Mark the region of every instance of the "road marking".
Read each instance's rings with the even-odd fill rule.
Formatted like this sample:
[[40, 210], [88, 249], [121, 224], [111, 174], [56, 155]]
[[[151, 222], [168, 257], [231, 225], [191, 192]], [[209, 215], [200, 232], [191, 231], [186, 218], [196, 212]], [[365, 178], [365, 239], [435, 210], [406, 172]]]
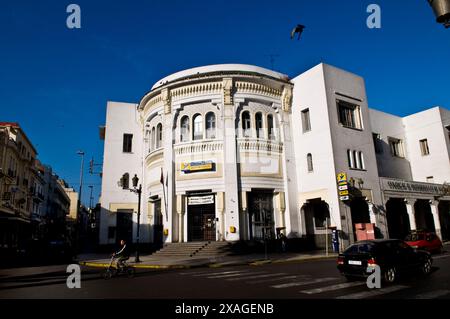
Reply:
[[265, 274], [253, 276], [254, 275], [248, 276], [243, 277], [245, 278], [235, 278], [227, 279], [225, 280], [229, 281], [246, 280], [247, 279], [264, 278], [271, 277], [287, 275], [287, 273], [274, 273], [270, 274]]
[[[244, 273], [226, 274], [222, 275], [206, 276], [206, 278], [211, 279], [218, 279], [225, 278], [236, 277], [240, 276], [247, 275], [251, 272], [249, 271]], [[260, 274], [264, 272], [262, 272], [253, 272], [253, 274]]]
[[450, 254], [445, 254], [447, 255], [443, 255], [432, 257], [434, 259], [439, 259], [446, 258], [450, 257]]
[[343, 283], [324, 287], [307, 290], [300, 291], [300, 293], [309, 294], [318, 294], [324, 292], [333, 291], [347, 288], [365, 285], [367, 284], [364, 282], [350, 282], [348, 283]]
[[[210, 271], [208, 272], [199, 272], [191, 274], [192, 276], [196, 277], [200, 276], [215, 275], [225, 274], [238, 273], [243, 271], [228, 271], [216, 272]], [[187, 272], [186, 274], [188, 274]]]
[[298, 275], [291, 275], [293, 276], [288, 276], [276, 278], [265, 279], [253, 281], [248, 281], [245, 283], [252, 284], [257, 284], [276, 281], [288, 280], [304, 278], [310, 278], [310, 276]]
[[278, 289], [283, 288], [287, 288], [291, 287], [307, 285], [324, 282], [328, 281], [332, 281], [337, 279], [339, 278], [333, 277], [329, 277], [325, 278], [320, 278], [307, 281], [299, 282], [293, 282], [284, 284], [274, 285], [270, 287]]
[[380, 289], [376, 289], [368, 290], [362, 292], [345, 295], [337, 297], [336, 299], [361, 299], [373, 297], [382, 295], [390, 293], [404, 289], [410, 287], [398, 285], [400, 286], [394, 286]]
[[441, 297], [449, 294], [450, 292], [449, 290], [436, 290], [434, 291], [433, 291], [417, 295], [414, 299], [433, 299]]

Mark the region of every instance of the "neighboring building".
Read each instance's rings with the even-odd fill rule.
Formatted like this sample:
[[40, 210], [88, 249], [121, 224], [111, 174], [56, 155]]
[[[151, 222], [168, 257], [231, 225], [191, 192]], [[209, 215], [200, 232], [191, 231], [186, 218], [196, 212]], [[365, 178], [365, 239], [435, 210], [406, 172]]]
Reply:
[[79, 196], [78, 192], [74, 189], [68, 186], [66, 182], [60, 179], [60, 183], [70, 200], [69, 214], [67, 215], [67, 219], [69, 219], [75, 222], [78, 218], [78, 214]]
[[[138, 104], [108, 102], [106, 124], [101, 130], [101, 138], [105, 139], [99, 239], [100, 244], [114, 244], [120, 239], [136, 240], [138, 195], [117, 185], [131, 185], [135, 173], [143, 187], [141, 214], [141, 242], [153, 243], [219, 240], [260, 240], [274, 237], [281, 230], [290, 238], [308, 238], [316, 247], [323, 247], [331, 226], [337, 228], [341, 235], [341, 248], [356, 240], [361, 224], [375, 224], [377, 236], [393, 237], [404, 236], [405, 232], [418, 227], [434, 230], [444, 238], [450, 238], [450, 192], [444, 184], [450, 177], [449, 110], [435, 108], [403, 118], [369, 109], [363, 78], [325, 64], [320, 64], [291, 80], [285, 75], [258, 67], [246, 65], [213, 65], [181, 71], [158, 81]], [[408, 230], [391, 202], [400, 199], [417, 200], [417, 205], [407, 203], [404, 208], [409, 214]]]
[[43, 181], [36, 168], [35, 163], [37, 153], [34, 147], [18, 123], [0, 122], [0, 193], [1, 197], [0, 212], [0, 248], [15, 252], [24, 249], [32, 237], [32, 229], [31, 220], [35, 218], [39, 218], [42, 195], [41, 189], [43, 185]]
[[47, 227], [47, 240], [59, 240], [67, 236], [67, 229], [66, 218], [69, 214], [71, 203], [69, 196], [66, 193], [63, 186], [65, 182], [60, 180], [59, 176], [55, 174], [50, 166], [44, 165], [44, 175], [43, 177], [45, 182], [44, 193], [44, 198], [45, 198], [42, 209], [45, 215]]

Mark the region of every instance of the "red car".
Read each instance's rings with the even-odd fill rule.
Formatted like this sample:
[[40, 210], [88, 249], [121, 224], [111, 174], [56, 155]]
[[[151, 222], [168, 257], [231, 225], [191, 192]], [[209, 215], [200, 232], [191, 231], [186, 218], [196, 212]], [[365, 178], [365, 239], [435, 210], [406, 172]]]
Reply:
[[443, 244], [439, 238], [435, 233], [427, 232], [412, 232], [407, 236], [405, 240], [409, 246], [415, 249], [419, 249], [428, 251], [432, 253], [441, 253], [443, 248]]

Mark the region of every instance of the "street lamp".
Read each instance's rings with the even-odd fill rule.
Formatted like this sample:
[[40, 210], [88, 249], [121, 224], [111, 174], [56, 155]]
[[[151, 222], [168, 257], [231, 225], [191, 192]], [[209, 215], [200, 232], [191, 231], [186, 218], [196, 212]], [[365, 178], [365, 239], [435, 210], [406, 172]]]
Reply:
[[80, 175], [79, 195], [79, 203], [78, 207], [79, 211], [77, 212], [80, 212], [81, 204], [82, 189], [83, 179], [84, 161], [84, 157], [85, 153], [82, 151], [78, 151], [77, 154], [81, 156], [81, 160]]
[[428, 0], [429, 3], [433, 10], [436, 17], [436, 22], [442, 24], [447, 28], [450, 28], [450, 0]]
[[88, 187], [90, 188], [90, 197], [89, 208], [91, 209], [93, 208], [92, 204], [93, 206], [93, 185], [89, 185]]
[[137, 225], [136, 246], [136, 250], [135, 263], [140, 262], [139, 255], [139, 251], [140, 229], [140, 222], [141, 206], [141, 202], [142, 186], [140, 183], [138, 187], [139, 179], [136, 173], [132, 179], [132, 181], [133, 189], [129, 189], [128, 186], [128, 181], [124, 181], [126, 180], [125, 173], [124, 175], [119, 183], [123, 188], [135, 193], [138, 195], [138, 204], [137, 221]]

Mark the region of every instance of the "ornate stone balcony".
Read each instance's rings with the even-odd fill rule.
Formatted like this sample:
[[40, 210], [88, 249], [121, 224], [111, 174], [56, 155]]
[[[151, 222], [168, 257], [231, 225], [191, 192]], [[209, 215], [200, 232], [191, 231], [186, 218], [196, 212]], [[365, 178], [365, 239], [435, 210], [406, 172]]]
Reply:
[[277, 141], [271, 140], [252, 138], [238, 138], [237, 142], [238, 144], [238, 148], [240, 152], [251, 151], [257, 151], [277, 153], [282, 153], [283, 149], [283, 144]]
[[165, 148], [161, 147], [160, 148], [153, 150], [148, 153], [146, 157], [146, 161], [147, 165], [149, 163], [156, 158], [163, 155], [164, 150], [164, 149]]
[[206, 152], [214, 152], [223, 150], [223, 140], [211, 139], [213, 140], [206, 140], [192, 141], [183, 143], [175, 144], [174, 151], [176, 155], [192, 154]]

